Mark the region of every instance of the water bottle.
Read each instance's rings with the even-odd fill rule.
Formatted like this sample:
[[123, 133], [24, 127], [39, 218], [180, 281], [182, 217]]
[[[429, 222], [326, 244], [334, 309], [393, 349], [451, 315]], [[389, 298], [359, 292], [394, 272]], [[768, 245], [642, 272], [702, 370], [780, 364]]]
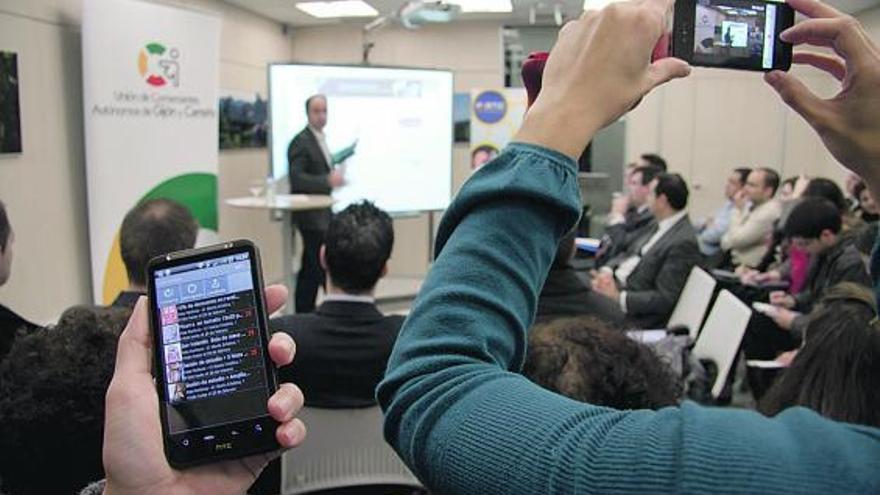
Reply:
[[266, 198], [266, 202], [269, 207], [273, 207], [275, 203], [276, 199], [275, 186], [275, 182], [272, 176], [268, 176], [266, 180], [265, 194]]

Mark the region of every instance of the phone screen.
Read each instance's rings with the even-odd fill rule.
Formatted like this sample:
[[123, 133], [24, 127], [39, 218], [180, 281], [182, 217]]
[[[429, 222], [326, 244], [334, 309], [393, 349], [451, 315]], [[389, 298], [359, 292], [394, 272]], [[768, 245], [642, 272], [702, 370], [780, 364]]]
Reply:
[[218, 256], [182, 259], [151, 270], [157, 359], [164, 394], [162, 411], [167, 443], [179, 451], [180, 457], [196, 459], [224, 451], [250, 450], [264, 438], [274, 441], [274, 426], [267, 412], [267, 401], [275, 383], [267, 370], [265, 327], [255, 253], [248, 249], [231, 252], [226, 249]]
[[698, 0], [693, 3], [685, 2], [693, 10], [676, 19], [686, 19], [687, 34], [676, 42], [690, 45], [675, 51], [680, 53], [691, 52], [691, 57], [685, 57], [696, 65], [745, 69], [765, 71], [778, 68], [787, 69], [790, 64], [790, 47], [779, 40], [778, 33], [793, 22], [793, 11], [782, 2], [737, 0]]

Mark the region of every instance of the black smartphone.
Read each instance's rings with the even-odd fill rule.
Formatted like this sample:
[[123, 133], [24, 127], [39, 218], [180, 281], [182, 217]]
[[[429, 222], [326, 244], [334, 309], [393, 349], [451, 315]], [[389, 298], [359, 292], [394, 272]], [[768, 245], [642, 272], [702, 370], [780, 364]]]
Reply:
[[154, 359], [166, 458], [171, 466], [178, 468], [272, 451], [280, 448], [275, 437], [277, 423], [269, 415], [266, 403], [277, 387], [275, 368], [268, 354], [267, 314], [264, 299], [261, 266], [258, 249], [249, 241], [240, 240], [203, 248], [177, 252], [155, 258], [149, 263], [147, 273], [150, 308], [150, 320], [155, 352]]
[[794, 23], [794, 10], [782, 1], [762, 0], [676, 0], [671, 41], [673, 55], [697, 66], [759, 71], [787, 70], [791, 67], [792, 46], [779, 40], [779, 34]]

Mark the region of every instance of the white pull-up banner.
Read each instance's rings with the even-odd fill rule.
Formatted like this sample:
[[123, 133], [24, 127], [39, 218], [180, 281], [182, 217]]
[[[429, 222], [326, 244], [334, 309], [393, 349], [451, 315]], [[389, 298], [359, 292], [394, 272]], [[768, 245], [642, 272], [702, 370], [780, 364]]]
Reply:
[[189, 208], [203, 229], [217, 231], [217, 193], [218, 131], [217, 93], [218, 86], [220, 18], [213, 15], [132, 0], [86, 0], [84, 4], [82, 39], [85, 134], [92, 278], [95, 302], [108, 304], [129, 284], [120, 254], [119, 230], [126, 212], [142, 200], [162, 197], [176, 200]]

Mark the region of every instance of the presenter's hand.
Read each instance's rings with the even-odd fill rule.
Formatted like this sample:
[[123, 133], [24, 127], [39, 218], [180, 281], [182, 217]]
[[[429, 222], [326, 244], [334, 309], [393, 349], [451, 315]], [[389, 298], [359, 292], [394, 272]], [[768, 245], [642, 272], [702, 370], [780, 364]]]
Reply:
[[543, 87], [533, 106], [529, 109], [515, 140], [544, 146], [561, 152], [575, 159], [580, 156], [593, 134], [624, 114], [652, 89], [672, 79], [687, 76], [691, 69], [685, 61], [667, 57], [651, 63], [652, 51], [666, 31], [668, 15], [675, 0], [634, 0], [628, 2], [614, 3], [600, 11], [587, 11], [578, 20], [570, 22], [563, 27], [549, 56], [543, 75]]
[[[178, 471], [170, 467], [165, 458], [159, 412], [158, 397], [151, 373], [152, 341], [148, 327], [148, 310], [146, 298], [141, 297], [126, 328], [119, 339], [115, 372], [107, 393], [103, 456], [103, 460], [107, 481], [105, 493], [109, 495], [140, 494], [241, 494], [250, 486], [268, 462], [281, 453], [256, 456]], [[306, 433], [304, 424], [294, 417], [303, 405], [303, 395], [295, 385], [285, 383], [269, 400], [268, 409], [272, 417], [281, 423], [276, 432], [277, 441], [285, 448], [295, 447], [301, 443]], [[276, 365], [282, 366], [292, 362], [295, 351], [294, 341], [285, 333], [276, 333], [270, 342], [269, 353]], [[269, 312], [277, 310], [287, 298], [287, 290], [282, 286], [270, 286], [264, 291]]]
[[793, 8], [810, 19], [797, 24], [780, 34], [781, 39], [797, 46], [804, 44], [831, 48], [837, 55], [803, 52], [793, 53], [793, 63], [810, 65], [828, 73], [841, 82], [841, 91], [832, 99], [822, 99], [813, 94], [796, 76], [776, 70], [765, 75], [765, 79], [779, 94], [784, 101], [804, 118], [815, 130], [834, 157], [847, 168], [865, 179], [873, 193], [880, 193], [880, 52], [858, 21], [817, 0], [787, 0]]
[[340, 169], [336, 168], [329, 173], [327, 179], [329, 187], [334, 189], [343, 186], [345, 183], [345, 176], [344, 172]]

